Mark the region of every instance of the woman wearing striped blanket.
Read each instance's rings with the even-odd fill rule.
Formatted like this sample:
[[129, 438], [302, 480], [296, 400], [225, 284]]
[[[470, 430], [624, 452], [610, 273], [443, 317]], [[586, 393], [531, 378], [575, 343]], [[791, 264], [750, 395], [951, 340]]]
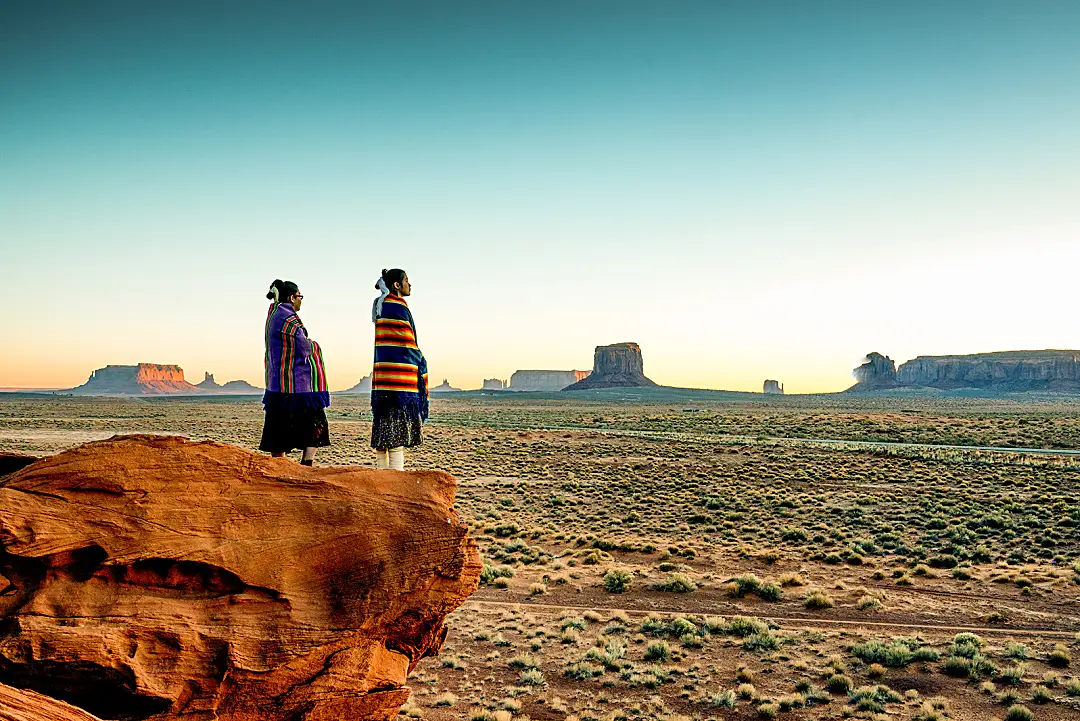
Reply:
[[295, 283], [278, 279], [272, 283], [266, 298], [272, 300], [265, 325], [265, 345], [266, 390], [264, 396], [265, 420], [260, 449], [280, 458], [293, 449], [303, 449], [301, 464], [312, 466], [316, 448], [330, 445], [325, 409], [330, 402], [322, 353], [318, 344], [310, 340], [298, 314], [303, 297]]
[[427, 363], [417, 344], [415, 322], [405, 299], [412, 293], [408, 275], [401, 269], [384, 270], [375, 287], [380, 293], [373, 303], [372, 318], [375, 325], [375, 340], [371, 398], [373, 418], [371, 445], [376, 450], [376, 468], [404, 470], [404, 449], [422, 443], [421, 428], [428, 415], [428, 390]]

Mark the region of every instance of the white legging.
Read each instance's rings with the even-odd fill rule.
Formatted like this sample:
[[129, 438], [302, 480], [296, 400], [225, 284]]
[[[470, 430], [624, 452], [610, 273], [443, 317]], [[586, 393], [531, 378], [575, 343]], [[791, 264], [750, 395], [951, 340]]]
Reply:
[[398, 447], [390, 449], [376, 449], [376, 469], [389, 469], [403, 471], [404, 469], [405, 456], [404, 447]]

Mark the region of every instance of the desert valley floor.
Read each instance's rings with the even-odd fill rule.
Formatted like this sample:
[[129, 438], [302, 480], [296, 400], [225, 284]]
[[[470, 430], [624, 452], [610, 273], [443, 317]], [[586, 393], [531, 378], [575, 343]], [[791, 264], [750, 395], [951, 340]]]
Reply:
[[[479, 591], [447, 621], [451, 631], [439, 656], [423, 661], [409, 680], [413, 693], [401, 716], [420, 719], [561, 720], [760, 718], [804, 719], [853, 718], [1058, 720], [1080, 718], [1080, 455], [999, 450], [1006, 448], [1065, 450], [1080, 448], [1080, 399], [871, 396], [766, 397], [737, 394], [609, 391], [584, 394], [461, 394], [435, 399], [423, 446], [409, 456], [409, 466], [446, 470], [458, 478], [457, 506], [479, 544], [485, 565]], [[0, 452], [44, 455], [120, 433], [178, 434], [257, 448], [263, 415], [257, 397], [122, 399], [4, 395], [0, 395]], [[366, 397], [338, 396], [328, 411], [333, 447], [320, 451], [316, 464], [372, 465]]]

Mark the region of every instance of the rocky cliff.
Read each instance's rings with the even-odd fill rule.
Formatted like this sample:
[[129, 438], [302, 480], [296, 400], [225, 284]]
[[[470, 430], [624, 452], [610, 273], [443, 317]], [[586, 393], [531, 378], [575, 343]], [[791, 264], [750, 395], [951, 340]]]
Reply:
[[920, 356], [901, 365], [896, 373], [899, 385], [929, 387], [942, 389], [975, 388], [1006, 392], [1013, 391], [1050, 391], [1073, 392], [1080, 391], [1080, 350], [1046, 350], [1042, 351], [1013, 351], [957, 356]]
[[857, 383], [850, 388], [848, 392], [856, 392], [878, 390], [897, 387], [896, 370], [895, 362], [889, 357], [876, 352], [871, 352], [866, 357], [863, 363], [852, 371]]
[[1080, 392], [1080, 350], [1044, 350], [1040, 351], [1013, 351], [953, 356], [921, 356], [895, 367], [890, 359], [875, 353], [868, 355], [868, 361], [854, 371], [858, 383], [850, 390], [857, 391], [899, 387], [950, 390], [966, 388], [1005, 392], [1042, 391], [1047, 392]]
[[507, 390], [518, 391], [550, 392], [559, 391], [589, 376], [590, 371], [572, 370], [517, 370], [511, 376]]
[[776, 380], [765, 380], [763, 386], [763, 393], [765, 394], [784, 395], [784, 390], [783, 385]]
[[494, 390], [499, 391], [504, 390], [506, 386], [506, 382], [500, 379], [484, 379], [481, 390]]
[[[453, 506], [456, 481], [445, 473], [379, 471], [357, 468], [310, 468], [222, 444], [173, 437], [129, 436], [93, 443], [33, 463], [0, 480], [0, 672], [0, 683], [62, 701], [100, 718], [166, 721], [323, 721], [331, 719], [392, 720], [407, 697], [406, 676], [423, 657], [437, 652], [445, 636], [444, 619], [476, 588], [480, 570], [479, 552]], [[0, 703], [47, 703], [34, 694], [12, 694], [0, 686]], [[76, 712], [27, 718], [84, 719]]]
[[564, 389], [570, 391], [615, 387], [637, 387], [654, 386], [658, 385], [646, 377], [643, 372], [643, 359], [640, 346], [632, 341], [604, 346], [597, 346], [594, 352], [594, 366], [591, 374], [586, 378]]
[[144, 363], [132, 366], [112, 365], [93, 371], [85, 384], [72, 389], [70, 392], [77, 395], [150, 395], [180, 393], [199, 393], [201, 389], [185, 380], [183, 369], [176, 365], [164, 365]]
[[450, 385], [448, 379], [443, 379], [442, 383], [439, 385], [430, 389], [429, 393], [440, 393], [461, 392], [461, 389]]

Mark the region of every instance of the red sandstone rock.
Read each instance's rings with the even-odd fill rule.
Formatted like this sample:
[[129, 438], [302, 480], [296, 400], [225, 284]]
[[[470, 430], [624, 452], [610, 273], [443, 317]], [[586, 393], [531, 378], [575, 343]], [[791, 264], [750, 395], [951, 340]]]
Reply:
[[98, 717], [94, 716], [66, 703], [29, 690], [13, 688], [0, 683], [0, 720], [5, 721], [102, 721]]
[[176, 365], [168, 365], [144, 363], [133, 366], [111, 365], [93, 371], [87, 382], [81, 386], [71, 389], [71, 393], [78, 395], [148, 395], [178, 393], [199, 393], [201, 389], [185, 380], [183, 369]]
[[356, 468], [310, 468], [222, 444], [173, 437], [129, 436], [92, 443], [37, 462], [0, 480], [0, 622], [8, 631], [0, 641], [0, 682], [59, 698], [104, 718], [263, 721], [394, 718], [408, 694], [405, 677], [423, 656], [436, 653], [446, 635], [442, 620], [476, 589], [480, 568], [479, 553], [452, 505], [456, 483], [447, 473], [378, 471]]

